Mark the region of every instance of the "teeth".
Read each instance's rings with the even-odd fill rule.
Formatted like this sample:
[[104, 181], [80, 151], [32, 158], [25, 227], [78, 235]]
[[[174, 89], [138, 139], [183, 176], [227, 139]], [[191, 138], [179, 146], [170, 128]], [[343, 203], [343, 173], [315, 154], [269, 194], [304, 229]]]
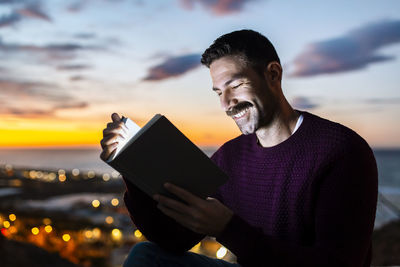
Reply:
[[247, 112], [248, 108], [245, 109], [245, 110], [238, 113], [232, 116], [234, 118], [238, 118], [242, 116]]

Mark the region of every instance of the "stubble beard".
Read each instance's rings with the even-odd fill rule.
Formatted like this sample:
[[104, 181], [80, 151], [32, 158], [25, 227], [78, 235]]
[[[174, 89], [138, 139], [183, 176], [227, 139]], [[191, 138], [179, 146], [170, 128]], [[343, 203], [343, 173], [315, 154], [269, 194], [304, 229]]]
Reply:
[[236, 123], [241, 132], [245, 135], [247, 135], [255, 133], [259, 128], [267, 126], [272, 122], [275, 116], [277, 106], [277, 102], [273, 100], [274, 101], [271, 101], [268, 107], [268, 110], [263, 110], [259, 107], [256, 105], [251, 106], [248, 112], [249, 112], [249, 119], [245, 121], [236, 121]]
[[248, 135], [253, 133], [258, 129], [259, 125], [259, 112], [253, 105], [249, 110], [249, 119], [245, 121], [236, 121], [236, 123], [239, 129], [244, 135]]

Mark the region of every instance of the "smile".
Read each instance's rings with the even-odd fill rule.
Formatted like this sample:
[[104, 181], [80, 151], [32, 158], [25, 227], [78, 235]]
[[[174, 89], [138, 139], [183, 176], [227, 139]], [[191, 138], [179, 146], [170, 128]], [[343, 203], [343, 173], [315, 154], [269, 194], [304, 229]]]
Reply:
[[244, 116], [247, 112], [249, 109], [249, 107], [244, 110], [234, 115], [232, 115], [232, 118], [236, 119], [235, 120], [240, 118]]

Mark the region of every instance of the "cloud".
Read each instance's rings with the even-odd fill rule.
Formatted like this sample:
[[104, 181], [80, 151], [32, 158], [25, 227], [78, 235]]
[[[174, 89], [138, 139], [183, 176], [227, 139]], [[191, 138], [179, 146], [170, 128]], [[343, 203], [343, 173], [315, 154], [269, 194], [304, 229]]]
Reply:
[[52, 21], [50, 17], [43, 11], [41, 6], [39, 2], [35, 2], [24, 7], [16, 10], [17, 13], [25, 17], [27, 17], [39, 19], [44, 20], [50, 22]]
[[88, 107], [90, 105], [86, 102], [66, 102], [68, 103], [63, 103], [59, 105], [55, 106], [54, 105], [54, 109], [80, 109]]
[[83, 33], [77, 33], [72, 36], [79, 39], [92, 39], [96, 38], [96, 34], [94, 33], [87, 33], [81, 32]]
[[0, 107], [0, 114], [3, 115], [14, 115], [20, 117], [30, 118], [45, 117], [53, 117], [57, 114], [55, 114], [58, 110], [71, 109], [80, 109], [88, 107], [90, 105], [86, 102], [82, 102], [78, 103], [75, 103], [65, 104], [61, 106], [54, 106], [50, 108], [35, 109], [33, 108], [19, 108], [7, 106], [4, 106], [4, 105]]
[[75, 75], [70, 77], [70, 81], [74, 81], [72, 82], [86, 80], [86, 78], [84, 76], [80, 75]]
[[[56, 111], [66, 109], [80, 109], [87, 108], [89, 104], [83, 101], [79, 101], [61, 88], [54, 84], [49, 83], [26, 81], [22, 81], [7, 79], [0, 79], [0, 102], [2, 103], [0, 106], [0, 115], [13, 115], [23, 117], [38, 117], [55, 116]], [[21, 103], [31, 103], [28, 105], [24, 105]]]
[[148, 75], [142, 80], [149, 81], [157, 81], [167, 79], [173, 77], [178, 77], [191, 70], [194, 69], [200, 65], [200, 54], [190, 54], [186, 55], [166, 58], [163, 63], [153, 67], [148, 70]]
[[27, 2], [29, 0], [0, 0], [0, 4], [18, 4]]
[[15, 13], [11, 13], [11, 14], [1, 16], [0, 19], [0, 28], [2, 27], [6, 27], [11, 26], [20, 21], [21, 20], [21, 16], [19, 14]]
[[24, 109], [13, 107], [4, 106], [0, 107], [0, 114], [3, 115], [14, 115], [20, 117], [30, 118], [41, 117], [47, 117], [54, 114], [54, 110], [31, 109], [31, 108]]
[[295, 97], [291, 102], [292, 102], [292, 106], [297, 109], [303, 110], [304, 109], [313, 109], [319, 106], [318, 104], [312, 102], [309, 98], [300, 96], [299, 97]]
[[[16, 1], [12, 1], [0, 1], [0, 5], [3, 4], [10, 4], [13, 10], [10, 14], [4, 15], [0, 18], [0, 28], [5, 27], [12, 26], [20, 21], [25, 18], [31, 18], [43, 20], [48, 22], [52, 21], [49, 15], [44, 12], [41, 5], [40, 1], [28, 1], [24, 0]], [[15, 9], [15, 5], [20, 6]]]
[[87, 2], [86, 0], [78, 0], [71, 4], [67, 7], [67, 11], [72, 12], [78, 12], [82, 11], [82, 9], [86, 6]]
[[243, 9], [244, 5], [248, 2], [255, 1], [253, 0], [181, 0], [181, 6], [186, 9], [193, 9], [193, 6], [198, 3], [214, 14], [220, 16], [239, 12]]
[[343, 36], [323, 41], [313, 43], [307, 46], [305, 50], [294, 59], [292, 67], [295, 69], [290, 73], [290, 76], [310, 76], [329, 73], [336, 73], [362, 69], [366, 68], [369, 64], [393, 60], [395, 56], [390, 56], [379, 54], [378, 50], [389, 45], [400, 42], [400, 20], [385, 20], [379, 22], [368, 24], [357, 29], [350, 31]]
[[63, 64], [65, 65], [61, 65], [57, 66], [57, 69], [60, 70], [68, 70], [66, 71], [73, 70], [81, 70], [90, 69], [91, 67], [92, 66], [81, 64]]
[[394, 98], [374, 98], [366, 99], [365, 102], [369, 104], [399, 104], [400, 102], [400, 97]]
[[0, 54], [2, 51], [5, 55], [9, 55], [12, 53], [20, 53], [22, 52], [30, 54], [44, 55], [48, 59], [65, 60], [69, 60], [75, 58], [77, 52], [85, 50], [99, 50], [104, 48], [97, 46], [93, 46], [83, 45], [75, 43], [67, 43], [55, 44], [41, 45], [23, 44], [9, 43], [5, 43], [0, 39]]

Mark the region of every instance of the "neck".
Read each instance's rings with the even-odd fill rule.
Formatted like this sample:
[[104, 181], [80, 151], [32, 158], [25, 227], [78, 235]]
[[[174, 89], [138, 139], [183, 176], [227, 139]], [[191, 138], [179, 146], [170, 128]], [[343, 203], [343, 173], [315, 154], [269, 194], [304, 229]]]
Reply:
[[282, 142], [289, 138], [293, 132], [300, 114], [292, 108], [285, 98], [279, 103], [279, 104], [271, 121], [269, 124], [263, 127], [259, 128], [256, 132], [259, 144], [263, 147], [271, 147], [277, 145]]

